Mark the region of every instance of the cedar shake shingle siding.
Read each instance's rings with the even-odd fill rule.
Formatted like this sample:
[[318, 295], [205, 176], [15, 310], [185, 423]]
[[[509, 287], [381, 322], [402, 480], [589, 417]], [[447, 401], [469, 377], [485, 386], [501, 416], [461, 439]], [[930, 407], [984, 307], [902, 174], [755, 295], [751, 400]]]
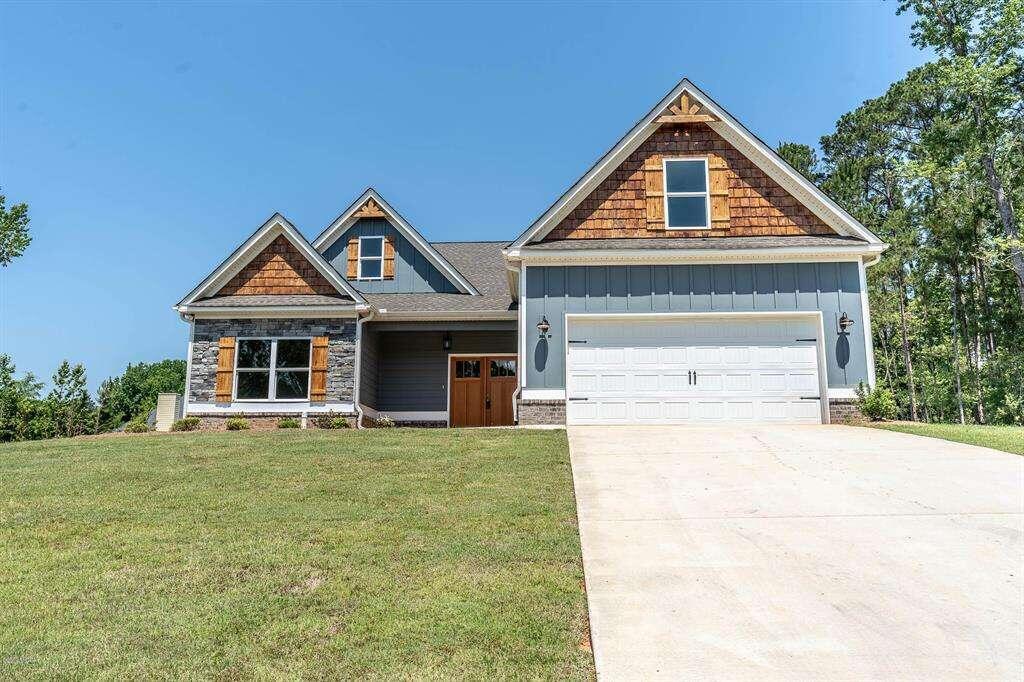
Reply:
[[338, 291], [327, 280], [282, 234], [279, 236], [237, 274], [218, 292], [217, 296], [238, 295], [315, 295], [336, 296]]
[[[836, 233], [706, 124], [664, 124], [634, 152], [565, 218], [545, 239], [648, 238], [831, 235]], [[706, 157], [710, 155], [724, 159], [727, 167], [729, 221], [727, 227], [697, 230], [665, 230], [662, 215], [648, 216], [646, 186], [657, 187], [656, 204], [662, 200], [663, 184], [661, 166], [664, 157]]]

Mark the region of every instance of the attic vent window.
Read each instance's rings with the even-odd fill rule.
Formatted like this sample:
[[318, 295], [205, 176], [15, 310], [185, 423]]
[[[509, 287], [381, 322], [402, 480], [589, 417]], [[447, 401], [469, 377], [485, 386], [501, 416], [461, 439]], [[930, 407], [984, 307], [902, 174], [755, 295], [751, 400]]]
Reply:
[[364, 280], [383, 279], [384, 237], [380, 236], [373, 237], [360, 237], [359, 241], [358, 264], [358, 278]]
[[710, 225], [708, 190], [708, 163], [706, 158], [694, 159], [665, 159], [664, 164], [666, 215], [666, 229], [707, 229]]

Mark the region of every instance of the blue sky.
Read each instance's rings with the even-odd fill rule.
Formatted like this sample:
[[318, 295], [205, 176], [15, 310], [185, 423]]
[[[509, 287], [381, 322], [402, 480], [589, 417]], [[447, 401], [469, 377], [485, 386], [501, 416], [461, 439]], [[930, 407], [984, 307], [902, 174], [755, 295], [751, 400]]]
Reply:
[[770, 145], [786, 140], [814, 143], [840, 115], [875, 95], [926, 58], [908, 42], [910, 18], [896, 15], [892, 2], [587, 4], [112, 4], [0, 4], [0, 184], [10, 203], [29, 202], [34, 240], [25, 256], [0, 272], [0, 352], [11, 353], [18, 367], [48, 378], [63, 357], [86, 365], [92, 387], [130, 363], [185, 356], [188, 328], [170, 308], [274, 211], [280, 211], [312, 238], [368, 185], [373, 185], [430, 240], [513, 239], [681, 78], [687, 75]]

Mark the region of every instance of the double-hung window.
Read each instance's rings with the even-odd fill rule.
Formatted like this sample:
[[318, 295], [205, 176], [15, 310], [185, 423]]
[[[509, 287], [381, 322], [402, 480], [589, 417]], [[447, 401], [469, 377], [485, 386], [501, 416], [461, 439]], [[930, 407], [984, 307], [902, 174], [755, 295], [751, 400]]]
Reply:
[[358, 279], [383, 279], [383, 262], [384, 236], [365, 236], [359, 238], [358, 269]]
[[235, 400], [307, 400], [309, 396], [311, 353], [311, 339], [238, 339], [235, 374], [236, 379]]
[[704, 229], [710, 227], [710, 220], [708, 186], [708, 164], [705, 158], [669, 159], [664, 160], [666, 229]]

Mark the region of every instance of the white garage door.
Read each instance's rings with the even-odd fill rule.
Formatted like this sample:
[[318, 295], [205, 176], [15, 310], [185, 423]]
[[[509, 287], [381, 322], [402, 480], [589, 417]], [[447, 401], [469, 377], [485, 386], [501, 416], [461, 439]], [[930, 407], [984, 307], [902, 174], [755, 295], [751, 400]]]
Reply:
[[567, 421], [571, 424], [746, 422], [786, 422], [821, 423], [821, 411], [816, 320], [804, 318], [754, 317], [736, 318], [641, 318], [621, 316], [612, 318], [569, 318], [566, 371], [567, 385]]

